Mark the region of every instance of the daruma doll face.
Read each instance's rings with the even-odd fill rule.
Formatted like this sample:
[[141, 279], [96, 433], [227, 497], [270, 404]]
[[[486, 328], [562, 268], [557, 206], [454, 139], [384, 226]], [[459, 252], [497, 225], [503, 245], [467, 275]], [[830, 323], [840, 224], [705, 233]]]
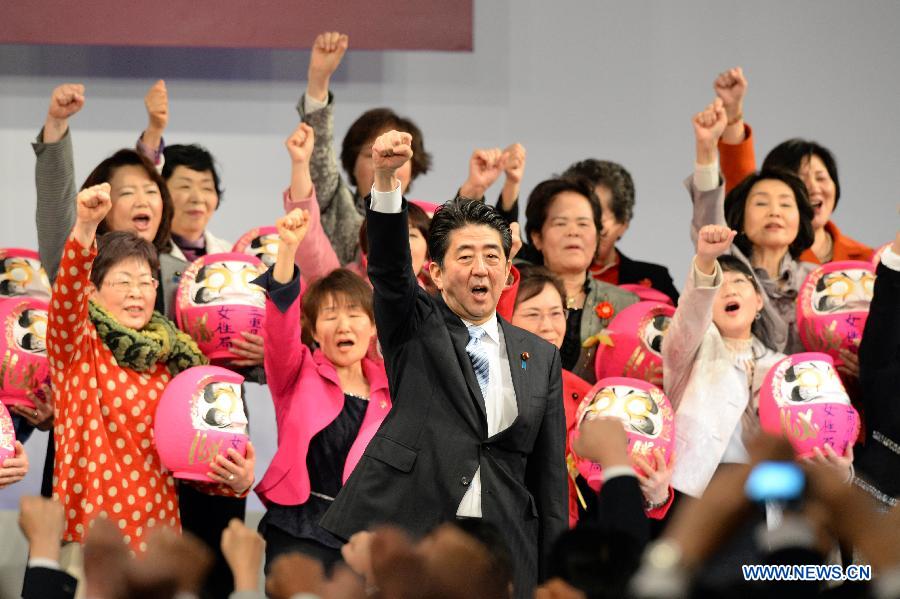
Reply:
[[28, 395], [39, 390], [49, 376], [49, 365], [46, 354], [47, 303], [39, 298], [24, 296], [16, 298], [0, 299], [0, 401], [11, 406], [17, 404], [33, 409], [35, 405]]
[[195, 429], [222, 430], [246, 435], [248, 420], [246, 415], [239, 385], [225, 382], [218, 382], [208, 384], [198, 391], [193, 400], [192, 419]]
[[233, 339], [243, 339], [241, 333], [261, 334], [265, 317], [265, 295], [264, 290], [251, 282], [265, 272], [265, 266], [257, 259], [238, 252], [206, 255], [193, 262], [185, 271], [179, 283], [176, 295], [176, 317], [179, 327], [190, 335], [197, 343], [201, 351], [214, 363], [227, 364], [239, 357], [231, 351]]
[[[612, 417], [620, 419], [624, 424], [628, 440], [628, 454], [648, 455], [660, 448], [668, 461], [674, 446], [674, 414], [669, 401], [661, 390], [643, 380], [618, 377], [612, 377], [600, 381], [588, 392], [578, 409], [575, 420], [580, 424], [584, 420], [599, 417]], [[578, 470], [596, 490], [599, 485], [601, 471], [599, 465], [573, 455]], [[577, 427], [571, 434], [572, 441], [578, 435]]]
[[227, 457], [230, 447], [244, 456], [249, 438], [246, 413], [241, 392], [243, 377], [232, 371], [216, 366], [199, 366], [182, 371], [169, 382], [156, 409], [154, 428], [157, 451], [163, 464], [176, 478], [208, 482], [209, 464], [219, 455]]
[[821, 266], [811, 273], [801, 287], [797, 302], [797, 315], [798, 329], [802, 341], [807, 350], [828, 353], [837, 365], [841, 365], [840, 350], [844, 349], [856, 352], [861, 339], [874, 289], [875, 275], [874, 267], [867, 262], [844, 261], [829, 263]]
[[45, 300], [50, 300], [50, 285], [49, 280], [41, 264], [37, 253], [30, 250], [9, 248], [0, 250], [0, 298], [6, 297], [27, 296], [35, 297]]
[[769, 433], [785, 435], [801, 457], [813, 455], [815, 448], [822, 449], [827, 442], [838, 454], [844, 455], [848, 445], [854, 442], [859, 430], [859, 417], [852, 405], [829, 356], [817, 353], [807, 353], [788, 356], [770, 369], [760, 393], [759, 414], [762, 428]]

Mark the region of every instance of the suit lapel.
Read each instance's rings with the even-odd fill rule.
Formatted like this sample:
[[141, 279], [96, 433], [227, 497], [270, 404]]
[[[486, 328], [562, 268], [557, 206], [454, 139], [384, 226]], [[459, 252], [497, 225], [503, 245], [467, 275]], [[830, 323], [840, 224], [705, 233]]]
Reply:
[[[525, 377], [527, 365], [527, 360], [523, 360], [522, 357], [526, 348], [523, 339], [520, 337], [518, 329], [498, 316], [498, 320], [503, 331], [511, 377], [513, 384], [518, 411], [521, 415], [524, 399], [528, 396], [525, 390]], [[523, 369], [523, 362], [525, 366]]]
[[469, 340], [468, 329], [459, 317], [448, 308], [441, 298], [436, 299], [441, 307], [442, 314], [453, 344], [453, 348], [455, 352], [464, 378], [472, 399], [480, 414], [480, 425], [485, 435], [487, 430], [487, 424], [485, 404], [479, 385], [475, 376], [471, 360], [465, 349]]

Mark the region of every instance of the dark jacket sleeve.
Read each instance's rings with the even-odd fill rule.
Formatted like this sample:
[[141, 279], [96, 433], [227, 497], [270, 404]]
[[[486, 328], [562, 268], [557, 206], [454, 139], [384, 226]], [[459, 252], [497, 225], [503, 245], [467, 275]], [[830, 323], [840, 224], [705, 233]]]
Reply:
[[539, 537], [540, 561], [539, 580], [544, 578], [546, 565], [553, 545], [561, 534], [568, 528], [568, 488], [565, 458], [565, 418], [562, 395], [561, 361], [558, 351], [554, 349], [552, 358], [546, 408], [532, 453], [528, 459], [525, 477], [526, 486], [535, 499], [540, 521]]
[[422, 291], [413, 272], [408, 236], [408, 215], [407, 202], [404, 197], [401, 212], [393, 214], [367, 210], [367, 233], [369, 249], [367, 271], [374, 290], [373, 300], [378, 338], [386, 355], [414, 336], [422, 317], [417, 309], [418, 297]]
[[615, 531], [623, 533], [635, 540], [639, 547], [643, 547], [649, 540], [649, 524], [643, 506], [643, 497], [636, 477], [630, 476], [616, 476], [605, 482], [601, 487], [593, 510], [588, 513], [586, 518], [579, 519], [579, 526], [591, 526], [607, 531]]
[[900, 411], [897, 407], [897, 401], [900, 397], [900, 324], [900, 273], [880, 264], [877, 270], [874, 293], [859, 349], [860, 379], [862, 390], [862, 407], [869, 428], [877, 429], [895, 438], [900, 438]]
[[77, 580], [64, 571], [45, 567], [27, 567], [25, 574], [22, 595], [22, 599], [74, 599], [77, 586]]

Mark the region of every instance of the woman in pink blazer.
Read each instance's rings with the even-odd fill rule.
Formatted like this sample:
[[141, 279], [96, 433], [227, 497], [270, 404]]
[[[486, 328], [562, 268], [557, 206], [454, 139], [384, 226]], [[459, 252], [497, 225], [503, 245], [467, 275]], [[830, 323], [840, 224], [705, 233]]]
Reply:
[[[255, 490], [268, 509], [259, 527], [266, 541], [266, 569], [279, 554], [298, 550], [319, 560], [328, 568], [340, 559], [341, 541], [320, 527], [319, 522], [391, 408], [387, 379], [383, 366], [365, 357], [375, 331], [371, 288], [360, 277], [342, 268], [312, 283], [303, 295], [301, 312], [299, 270], [294, 265], [295, 251], [309, 228], [309, 212], [294, 209], [276, 222], [280, 240], [276, 265], [255, 282], [267, 290], [265, 335], [268, 348], [265, 360], [266, 376], [275, 407], [279, 447], [266, 473]], [[301, 342], [301, 318], [304, 327], [319, 347], [313, 352]]]

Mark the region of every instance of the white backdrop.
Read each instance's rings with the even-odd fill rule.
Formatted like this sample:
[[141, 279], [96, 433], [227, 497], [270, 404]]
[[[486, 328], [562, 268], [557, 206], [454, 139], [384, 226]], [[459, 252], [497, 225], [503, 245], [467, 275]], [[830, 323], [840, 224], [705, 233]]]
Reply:
[[[464, 178], [471, 148], [523, 143], [529, 152], [524, 191], [575, 160], [591, 156], [619, 161], [633, 173], [637, 190], [635, 220], [620, 247], [632, 257], [668, 264], [680, 288], [691, 256], [688, 199], [680, 181], [691, 171], [693, 156], [690, 117], [712, 99], [712, 80], [718, 72], [735, 65], [743, 66], [751, 84], [744, 112], [756, 131], [759, 160], [775, 144], [794, 135], [814, 138], [833, 150], [838, 159], [844, 193], [835, 219], [847, 234], [875, 246], [890, 240], [896, 231], [900, 162], [895, 138], [900, 130], [900, 82], [895, 75], [900, 56], [900, 4], [887, 0], [865, 2], [708, 0], [703, 2], [476, 0], [474, 53], [396, 52], [353, 52], [352, 46], [331, 86], [337, 98], [336, 136], [339, 141], [349, 125], [364, 109], [385, 104], [414, 119], [425, 133], [426, 146], [435, 156], [433, 172], [416, 182], [412, 196], [439, 202], [451, 196]], [[210, 227], [219, 236], [233, 240], [252, 226], [272, 223], [280, 211], [280, 191], [287, 185], [289, 165], [282, 142], [298, 121], [293, 106], [304, 87], [308, 53], [283, 51], [0, 46], [0, 246], [35, 247], [33, 157], [29, 144], [43, 121], [50, 90], [61, 81], [85, 82], [88, 105], [71, 121], [79, 184], [92, 166], [119, 146], [131, 146], [145, 122], [142, 96], [157, 78], [167, 79], [171, 113], [168, 142], [203, 142], [219, 160], [226, 191], [223, 204]], [[270, 403], [264, 390], [251, 385], [250, 404], [253, 435], [261, 454], [260, 475], [276, 443]], [[0, 492], [0, 507], [13, 507], [19, 493], [35, 490], [43, 455], [41, 434], [29, 446], [34, 471], [28, 483]]]

